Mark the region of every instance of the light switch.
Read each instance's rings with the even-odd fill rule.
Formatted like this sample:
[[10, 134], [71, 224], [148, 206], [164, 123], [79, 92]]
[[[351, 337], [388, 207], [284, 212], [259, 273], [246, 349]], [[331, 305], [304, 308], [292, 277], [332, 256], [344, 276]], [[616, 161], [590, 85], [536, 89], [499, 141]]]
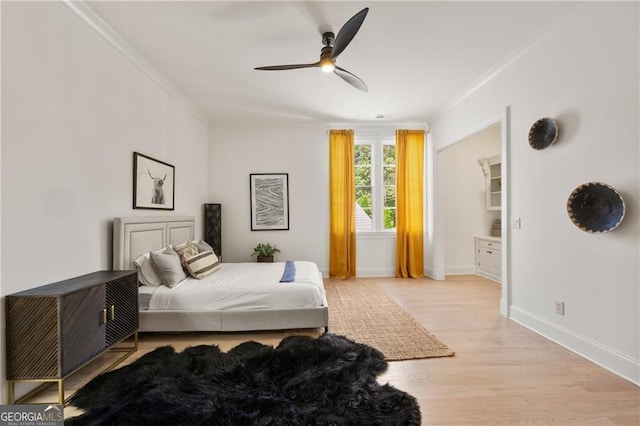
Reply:
[[521, 227], [521, 218], [519, 217], [512, 217], [511, 220], [511, 228], [516, 229], [520, 229]]

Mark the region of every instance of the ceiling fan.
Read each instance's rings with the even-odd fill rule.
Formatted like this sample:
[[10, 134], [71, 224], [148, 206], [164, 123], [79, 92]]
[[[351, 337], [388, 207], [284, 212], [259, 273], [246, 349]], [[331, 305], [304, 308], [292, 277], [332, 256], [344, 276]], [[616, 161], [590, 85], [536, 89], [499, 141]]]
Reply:
[[368, 87], [360, 78], [335, 64], [336, 58], [342, 53], [352, 40], [360, 28], [368, 12], [369, 8], [365, 8], [348, 20], [339, 31], [336, 37], [333, 32], [324, 32], [322, 35], [322, 42], [324, 46], [321, 50], [320, 59], [318, 62], [307, 64], [282, 65], [258, 67], [253, 69], [258, 70], [265, 70], [269, 71], [288, 70], [304, 68], [319, 67], [325, 72], [333, 72], [347, 83], [360, 90], [368, 92]]

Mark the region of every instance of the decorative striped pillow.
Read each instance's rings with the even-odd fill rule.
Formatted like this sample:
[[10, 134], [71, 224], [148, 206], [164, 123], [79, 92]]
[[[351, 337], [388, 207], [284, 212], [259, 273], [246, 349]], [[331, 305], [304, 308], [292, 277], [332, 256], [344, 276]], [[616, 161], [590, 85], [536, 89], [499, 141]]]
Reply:
[[173, 247], [175, 251], [180, 257], [180, 262], [182, 267], [186, 270], [186, 258], [194, 255], [198, 253], [198, 249], [193, 241], [188, 241]]
[[187, 270], [192, 277], [198, 279], [202, 279], [210, 275], [222, 266], [218, 258], [212, 251], [205, 251], [185, 258]]

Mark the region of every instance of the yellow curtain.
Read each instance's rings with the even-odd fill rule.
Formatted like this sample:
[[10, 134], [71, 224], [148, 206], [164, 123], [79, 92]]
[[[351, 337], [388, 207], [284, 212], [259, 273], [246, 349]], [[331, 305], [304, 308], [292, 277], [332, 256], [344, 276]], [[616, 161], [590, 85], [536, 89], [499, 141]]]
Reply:
[[396, 130], [396, 216], [396, 277], [403, 278], [419, 278], [424, 276], [423, 257], [424, 226], [423, 209], [424, 140], [425, 132], [421, 130]]
[[355, 228], [355, 194], [354, 171], [354, 130], [330, 130], [330, 262], [329, 273], [330, 277], [347, 278], [354, 277], [356, 273]]

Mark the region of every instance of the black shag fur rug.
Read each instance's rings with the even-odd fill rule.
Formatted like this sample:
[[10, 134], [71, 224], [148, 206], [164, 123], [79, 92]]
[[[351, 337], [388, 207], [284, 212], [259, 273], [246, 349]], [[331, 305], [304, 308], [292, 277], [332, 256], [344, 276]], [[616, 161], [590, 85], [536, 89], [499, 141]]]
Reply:
[[66, 426], [87, 425], [368, 425], [421, 425], [420, 407], [414, 397], [387, 384], [379, 385], [375, 378], [387, 369], [387, 364], [381, 352], [369, 346], [353, 342], [341, 336], [328, 333], [320, 337], [294, 336], [285, 338], [276, 348], [253, 342], [242, 343], [224, 354], [217, 346], [202, 345], [188, 348], [179, 354], [170, 346], [157, 348], [131, 364], [96, 377], [74, 395], [70, 404], [85, 410], [85, 414], [65, 420]]

